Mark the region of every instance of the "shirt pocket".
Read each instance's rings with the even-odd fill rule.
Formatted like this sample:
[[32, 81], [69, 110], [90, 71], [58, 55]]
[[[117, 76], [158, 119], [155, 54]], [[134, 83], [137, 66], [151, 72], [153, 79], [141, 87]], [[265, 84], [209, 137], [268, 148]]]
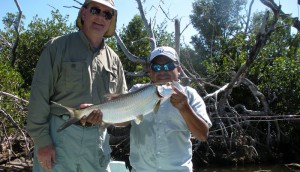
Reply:
[[87, 84], [84, 82], [84, 78], [85, 74], [87, 71], [86, 63], [84, 62], [64, 62], [63, 65], [62, 72], [65, 83], [65, 88], [69, 90], [80, 90], [84, 88], [84, 84]]
[[175, 134], [182, 131], [188, 131], [187, 125], [185, 122], [185, 121], [179, 111], [175, 108], [174, 108], [172, 104], [168, 101], [160, 108], [158, 113], [163, 114], [161, 117], [161, 120], [164, 121], [164, 131], [166, 135], [173, 134]]
[[106, 67], [103, 68], [106, 70], [107, 74], [106, 78], [107, 77], [108, 77], [107, 79], [109, 83], [108, 87], [109, 93], [113, 93], [112, 94], [117, 92], [118, 76], [119, 78], [118, 73], [118, 67], [116, 66], [112, 66], [110, 69]]

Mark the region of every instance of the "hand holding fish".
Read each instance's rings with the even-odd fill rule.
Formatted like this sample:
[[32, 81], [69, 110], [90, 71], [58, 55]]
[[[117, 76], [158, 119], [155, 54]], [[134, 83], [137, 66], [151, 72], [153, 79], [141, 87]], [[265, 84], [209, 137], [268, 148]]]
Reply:
[[[133, 120], [138, 124], [140, 123], [144, 115], [146, 115], [153, 111], [155, 112], [158, 110], [160, 103], [164, 101], [172, 95], [173, 91], [170, 83], [164, 85], [158, 84], [150, 84], [144, 87], [132, 92], [120, 95], [120, 96], [109, 101], [107, 101], [97, 105], [81, 105], [86, 108], [82, 109], [76, 109], [62, 105], [58, 103], [51, 101], [52, 103], [57, 105], [69, 111], [70, 117], [66, 122], [62, 124], [60, 128], [56, 131], [61, 131], [67, 127], [79, 121], [83, 124], [87, 121], [93, 124], [101, 122], [102, 126], [121, 123]], [[86, 117], [85, 120], [81, 118]], [[102, 115], [101, 117], [100, 112]]]
[[175, 107], [179, 110], [180, 110], [188, 106], [189, 106], [188, 101], [188, 99], [186, 95], [180, 90], [176, 86], [172, 86], [172, 87], [174, 91], [174, 92], [171, 97], [170, 100], [170, 101], [174, 107]]
[[[92, 111], [90, 115], [82, 117], [80, 120], [80, 122], [83, 126], [84, 125], [87, 123], [89, 123], [93, 125], [100, 124], [101, 124], [102, 120], [102, 116], [103, 116], [102, 112], [99, 110], [96, 110]], [[94, 104], [81, 104], [80, 107], [81, 109], [86, 108], [93, 105]]]

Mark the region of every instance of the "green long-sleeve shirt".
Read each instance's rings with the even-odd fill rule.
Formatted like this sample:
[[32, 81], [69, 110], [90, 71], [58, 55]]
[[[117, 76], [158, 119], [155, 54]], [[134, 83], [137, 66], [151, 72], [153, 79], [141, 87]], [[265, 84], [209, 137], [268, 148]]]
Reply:
[[104, 101], [104, 95], [118, 93], [124, 93], [127, 89], [123, 68], [119, 58], [115, 52], [103, 42], [102, 47], [96, 51], [93, 50], [83, 32], [78, 32], [55, 38], [48, 42], [43, 51], [38, 62], [33, 79], [29, 104], [29, 111], [27, 123], [28, 132], [37, 147], [42, 147], [52, 143], [49, 133], [49, 120], [51, 115], [59, 115], [68, 113], [63, 109], [51, 104], [50, 101], [54, 101], [70, 107], [79, 108], [80, 104], [85, 103], [98, 104]]

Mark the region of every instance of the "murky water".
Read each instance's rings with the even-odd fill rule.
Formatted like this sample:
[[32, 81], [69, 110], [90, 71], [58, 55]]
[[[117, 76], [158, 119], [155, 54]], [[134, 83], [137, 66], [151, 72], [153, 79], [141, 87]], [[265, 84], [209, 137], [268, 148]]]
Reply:
[[277, 165], [259, 165], [255, 166], [237, 167], [206, 167], [200, 170], [194, 171], [195, 172], [300, 172], [300, 168], [299, 167], [289, 166], [281, 165], [275, 164]]

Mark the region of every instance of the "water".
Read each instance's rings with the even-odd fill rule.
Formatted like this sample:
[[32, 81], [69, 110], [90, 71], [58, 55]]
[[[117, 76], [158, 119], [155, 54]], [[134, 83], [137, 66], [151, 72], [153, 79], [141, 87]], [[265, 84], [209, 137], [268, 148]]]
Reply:
[[276, 164], [277, 165], [258, 165], [254, 166], [238, 167], [206, 167], [202, 169], [193, 172], [300, 172], [300, 167], [294, 166], [290, 166], [288, 167], [284, 165], [280, 165]]

